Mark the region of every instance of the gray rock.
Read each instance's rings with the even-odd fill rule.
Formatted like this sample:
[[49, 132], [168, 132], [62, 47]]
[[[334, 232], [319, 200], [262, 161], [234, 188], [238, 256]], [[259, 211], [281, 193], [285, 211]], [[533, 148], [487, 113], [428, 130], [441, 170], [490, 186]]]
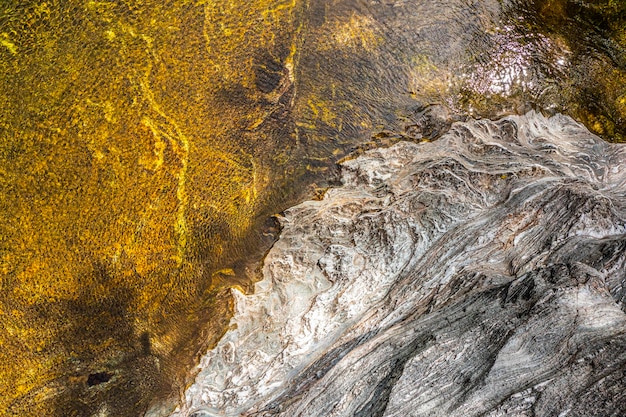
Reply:
[[497, 121], [479, 120], [457, 123], [438, 142], [418, 143], [401, 142], [387, 149], [375, 149], [342, 164], [344, 186], [329, 190], [322, 201], [308, 201], [285, 212], [282, 235], [264, 261], [264, 278], [250, 297], [235, 292], [237, 309], [230, 332], [201, 361], [195, 383], [187, 389], [175, 416], [547, 416], [626, 415], [626, 317], [624, 310], [626, 271], [626, 147], [605, 143], [568, 117], [530, 113]]

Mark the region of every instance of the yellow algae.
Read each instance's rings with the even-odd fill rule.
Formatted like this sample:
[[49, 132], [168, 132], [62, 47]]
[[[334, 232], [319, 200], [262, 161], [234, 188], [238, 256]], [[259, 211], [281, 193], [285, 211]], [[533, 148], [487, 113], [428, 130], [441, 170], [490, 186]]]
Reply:
[[332, 33], [334, 44], [340, 47], [357, 48], [361, 48], [368, 51], [372, 51], [382, 43], [382, 37], [378, 32], [375, 21], [371, 17], [358, 14], [354, 11], [347, 21], [340, 22], [336, 22], [333, 29], [328, 33]]
[[[295, 82], [303, 1], [174, 3], [167, 6], [152, 0], [139, 5], [126, 2], [36, 1], [17, 4], [0, 40], [14, 61], [0, 60], [0, 106], [1, 110], [0, 185], [15, 191], [1, 193], [0, 270], [2, 275], [1, 320], [8, 332], [0, 335], [0, 409], [15, 415], [72, 415], [79, 400], [80, 412], [95, 412], [105, 402], [115, 415], [133, 415], [151, 399], [151, 379], [179, 375], [187, 367], [195, 349], [181, 349], [182, 344], [191, 343], [200, 323], [209, 323], [210, 340], [215, 340], [227, 325], [232, 304], [227, 291], [215, 287], [244, 286], [241, 267], [228, 266], [243, 256], [241, 241], [258, 221], [269, 188], [281, 185], [270, 179], [291, 159], [283, 146], [292, 139], [270, 137], [279, 100]], [[85, 382], [90, 372], [113, 370], [123, 383], [137, 387], [120, 400], [106, 389], [95, 394]], [[155, 351], [168, 372], [161, 375], [154, 364], [141, 369], [134, 361], [147, 361]], [[273, 91], [260, 91], [258, 82], [265, 72], [278, 80]], [[50, 383], [54, 380], [66, 388], [57, 391]], [[29, 19], [39, 19], [46, 24], [33, 25]]]
[[429, 57], [425, 55], [418, 55], [411, 58], [410, 62], [411, 66], [411, 71], [408, 80], [407, 90], [415, 97], [419, 95], [421, 98], [436, 102], [443, 102], [443, 97], [449, 93], [452, 87], [454, 77], [448, 70], [439, 68], [435, 65]]
[[164, 152], [167, 146], [165, 141], [161, 139], [161, 135], [155, 129], [150, 119], [146, 117], [142, 118], [142, 123], [151, 130], [154, 137], [154, 147], [151, 154], [149, 152], [148, 156], [142, 157], [140, 160], [140, 164], [147, 169], [154, 171], [158, 170], [162, 166], [164, 162]]
[[286, 0], [284, 1], [273, 2], [263, 1], [258, 2], [261, 5], [267, 5], [268, 7], [262, 9], [262, 16], [266, 19], [271, 15], [278, 24], [281, 20], [281, 16], [279, 12], [286, 11], [290, 11], [294, 9], [297, 5], [297, 0]]
[[337, 128], [340, 124], [339, 118], [331, 106], [338, 104], [327, 101], [316, 97], [311, 97], [308, 101], [308, 106], [313, 115], [313, 119], [321, 121], [329, 126]]
[[[178, 246], [177, 255], [173, 258], [179, 266], [182, 264], [187, 240], [186, 209], [188, 200], [185, 187], [188, 164], [189, 146], [188, 140], [181, 132], [176, 125], [172, 125], [174, 132], [167, 132], [168, 128], [157, 126], [156, 123], [149, 118], [144, 118], [142, 122], [150, 128], [155, 138], [155, 149], [163, 148], [166, 142], [170, 145], [173, 151], [177, 156], [179, 161], [180, 167], [175, 176], [177, 180], [176, 196], [178, 200], [176, 219], [174, 227], [178, 236]], [[167, 122], [172, 123], [161, 112], [151, 98], [152, 105], [159, 115], [163, 117]], [[155, 167], [160, 167], [163, 162], [160, 158], [156, 160]]]
[[6, 48], [13, 54], [17, 54], [17, 48], [15, 44], [9, 40], [9, 34], [5, 33], [1, 33], [0, 36], [0, 45], [4, 46]]
[[295, 76], [294, 71], [297, 64], [297, 55], [299, 51], [302, 40], [301, 34], [304, 26], [301, 22], [297, 29], [295, 34], [294, 39], [291, 45], [289, 54], [285, 60], [285, 68], [287, 69], [290, 82], [295, 82]]

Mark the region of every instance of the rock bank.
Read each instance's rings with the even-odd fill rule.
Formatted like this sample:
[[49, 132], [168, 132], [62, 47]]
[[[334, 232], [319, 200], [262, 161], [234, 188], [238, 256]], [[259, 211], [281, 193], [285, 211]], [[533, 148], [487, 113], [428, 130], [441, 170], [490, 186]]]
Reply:
[[419, 143], [402, 142], [388, 148], [375, 149], [342, 164], [343, 186], [329, 190], [321, 201], [308, 201], [285, 212], [281, 237], [265, 259], [264, 278], [250, 297], [236, 293], [236, 312], [229, 332], [201, 361], [195, 383], [187, 389], [174, 417], [238, 416], [568, 416], [623, 415], [626, 411], [626, 321], [624, 309], [626, 270], [626, 147], [602, 141], [568, 117], [559, 115], [548, 118], [533, 112], [496, 121], [476, 120], [456, 123], [439, 141]]

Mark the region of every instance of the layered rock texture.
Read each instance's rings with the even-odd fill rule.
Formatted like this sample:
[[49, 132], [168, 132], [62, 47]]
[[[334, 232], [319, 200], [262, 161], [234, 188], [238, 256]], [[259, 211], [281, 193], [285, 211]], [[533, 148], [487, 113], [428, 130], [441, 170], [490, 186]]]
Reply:
[[285, 212], [281, 237], [264, 260], [264, 280], [257, 284], [254, 296], [236, 294], [236, 313], [229, 332], [201, 361], [195, 383], [188, 388], [174, 417], [236, 416], [605, 416], [626, 414], [626, 316], [624, 309], [626, 270], [626, 147], [601, 141], [569, 117], [530, 113], [497, 121], [473, 120], [453, 124], [449, 132], [435, 142], [400, 142], [388, 148], [375, 149], [342, 164], [343, 186], [329, 190], [321, 201], [308, 201]]

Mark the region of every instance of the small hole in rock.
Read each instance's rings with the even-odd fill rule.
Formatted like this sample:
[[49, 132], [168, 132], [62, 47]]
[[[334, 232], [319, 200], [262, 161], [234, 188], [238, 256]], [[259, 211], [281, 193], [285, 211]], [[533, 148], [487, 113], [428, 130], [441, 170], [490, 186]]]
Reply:
[[108, 373], [104, 372], [99, 372], [88, 375], [87, 384], [90, 386], [98, 385], [107, 382], [111, 379], [112, 375]]

